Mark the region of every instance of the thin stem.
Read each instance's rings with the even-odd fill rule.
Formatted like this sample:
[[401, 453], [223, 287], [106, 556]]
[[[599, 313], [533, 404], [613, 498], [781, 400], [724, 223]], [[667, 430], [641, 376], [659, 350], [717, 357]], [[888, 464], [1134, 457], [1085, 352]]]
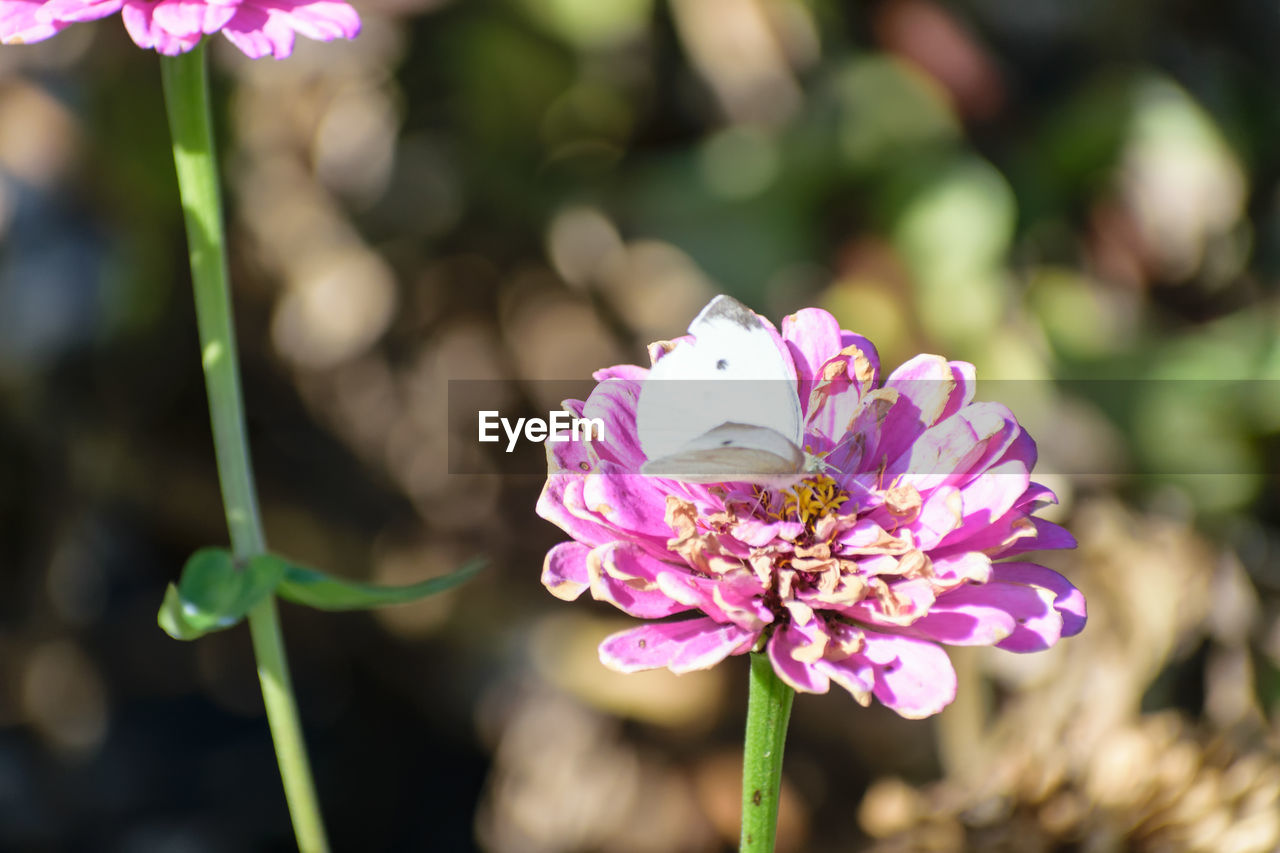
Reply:
[[[216, 459], [233, 554], [241, 562], [265, 552], [266, 545], [259, 512], [248, 446], [228, 280], [221, 199], [211, 120], [204, 43], [188, 53], [160, 59], [180, 194], [185, 219], [203, 366], [209, 402]], [[249, 613], [249, 622], [266, 710], [298, 845], [304, 853], [326, 853], [328, 845], [302, 736], [273, 597], [268, 597]]]
[[739, 853], [771, 853], [774, 849], [777, 824], [780, 781], [785, 741], [792, 704], [795, 694], [775, 673], [767, 652], [752, 652], [743, 769], [742, 827]]
[[250, 611], [248, 618], [260, 682], [285, 793], [299, 849], [305, 853], [328, 853], [328, 842], [312, 777], [287, 663], [274, 596], [268, 596]]

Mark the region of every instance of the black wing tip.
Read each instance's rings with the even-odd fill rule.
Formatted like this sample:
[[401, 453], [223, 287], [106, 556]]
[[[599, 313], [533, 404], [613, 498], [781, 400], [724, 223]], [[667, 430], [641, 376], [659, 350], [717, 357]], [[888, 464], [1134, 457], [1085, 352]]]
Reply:
[[693, 321], [691, 327], [711, 319], [722, 318], [730, 321], [747, 329], [759, 328], [762, 324], [759, 318], [751, 309], [735, 298], [726, 294], [719, 294], [710, 301]]

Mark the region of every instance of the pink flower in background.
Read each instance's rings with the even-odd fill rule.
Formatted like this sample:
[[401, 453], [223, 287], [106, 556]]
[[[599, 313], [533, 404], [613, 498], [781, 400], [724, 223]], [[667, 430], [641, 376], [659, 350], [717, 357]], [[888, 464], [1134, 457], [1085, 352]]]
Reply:
[[120, 12], [129, 35], [138, 46], [171, 56], [193, 49], [204, 35], [220, 32], [251, 59], [270, 55], [278, 59], [291, 55], [296, 33], [320, 41], [355, 37], [360, 29], [360, 20], [354, 8], [339, 0], [44, 0], [0, 0], [0, 41], [6, 44], [30, 43], [49, 38], [72, 23], [95, 20]]
[[778, 676], [799, 692], [827, 692], [833, 681], [865, 706], [874, 697], [907, 718], [936, 714], [954, 698], [957, 679], [942, 645], [992, 645], [1015, 652], [1041, 651], [1082, 630], [1086, 617], [1084, 597], [1060, 574], [1035, 563], [1007, 559], [1032, 550], [1074, 547], [1072, 535], [1033, 513], [1056, 500], [1051, 490], [1030, 481], [1036, 447], [1005, 406], [974, 400], [973, 366], [930, 355], [918, 355], [881, 381], [878, 356], [868, 340], [843, 330], [827, 312], [809, 308], [785, 319], [780, 334], [768, 327], [795, 372], [809, 449], [825, 458], [826, 470], [785, 491], [731, 483], [702, 485], [636, 474], [646, 459], [636, 436], [636, 405], [648, 369], [624, 365], [601, 370], [589, 399], [564, 404], [576, 416], [605, 419], [604, 440], [548, 443], [549, 472], [537, 512], [573, 537], [548, 552], [541, 580], [555, 596], [572, 601], [585, 592], [647, 622], [607, 638], [599, 648], [604, 665], [624, 673], [664, 666], [677, 673], [703, 669], [764, 644]]

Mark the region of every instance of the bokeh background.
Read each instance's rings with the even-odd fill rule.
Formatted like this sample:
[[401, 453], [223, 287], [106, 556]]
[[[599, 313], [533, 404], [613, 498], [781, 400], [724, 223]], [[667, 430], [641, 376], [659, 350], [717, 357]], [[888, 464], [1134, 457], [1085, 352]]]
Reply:
[[[923, 350], [975, 362], [981, 378], [1026, 380], [1015, 410], [1041, 443], [1041, 476], [1063, 499], [1051, 516], [1076, 532], [1081, 548], [1047, 560], [1086, 591], [1092, 616], [1085, 633], [1042, 655], [959, 650], [960, 698], [935, 720], [912, 723], [838, 693], [797, 699], [786, 757], [781, 848], [791, 851], [1274, 851], [1280, 843], [1280, 438], [1280, 52], [1280, 6], [1246, 0], [1116, 3], [763, 0], [365, 0], [365, 32], [353, 44], [300, 44], [292, 60], [248, 62], [219, 41], [213, 55], [250, 426], [269, 539], [277, 551], [350, 577], [409, 583], [485, 555], [491, 566], [468, 586], [420, 604], [369, 614], [319, 614], [284, 604], [283, 619], [320, 791], [337, 850], [719, 852], [735, 840], [745, 659], [697, 675], [612, 675], [596, 661], [595, 642], [628, 621], [604, 605], [556, 601], [538, 583], [542, 554], [563, 535], [533, 515], [539, 477], [448, 473], [448, 442], [475, 425], [446, 407], [449, 378], [499, 381], [512, 413], [546, 412], [545, 380], [586, 379], [594, 367], [644, 360], [645, 343], [677, 334], [714, 292], [730, 292], [771, 317], [818, 304], [876, 342], [887, 367]], [[72, 28], [41, 46], [0, 48], [0, 850], [229, 851], [290, 849], [291, 838], [244, 627], [181, 645], [154, 624], [164, 587], [195, 547], [225, 542], [156, 60], [111, 20]]]

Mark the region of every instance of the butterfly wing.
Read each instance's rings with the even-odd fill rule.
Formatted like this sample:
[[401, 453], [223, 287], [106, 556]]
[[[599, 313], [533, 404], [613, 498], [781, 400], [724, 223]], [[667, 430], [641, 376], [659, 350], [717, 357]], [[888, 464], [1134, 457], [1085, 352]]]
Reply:
[[774, 487], [790, 485], [804, 477], [807, 457], [796, 445], [774, 430], [752, 424], [724, 423], [697, 437], [673, 454], [646, 462], [640, 471], [646, 475], [663, 477], [695, 483], [730, 482], [747, 482]]
[[650, 460], [662, 459], [687, 452], [693, 440], [728, 423], [767, 429], [795, 448], [803, 442], [803, 421], [793, 373], [768, 330], [754, 313], [732, 297], [721, 295], [712, 300], [693, 321], [688, 330], [695, 340], [682, 342], [656, 362], [642, 388], [637, 407], [637, 430], [642, 449]]

